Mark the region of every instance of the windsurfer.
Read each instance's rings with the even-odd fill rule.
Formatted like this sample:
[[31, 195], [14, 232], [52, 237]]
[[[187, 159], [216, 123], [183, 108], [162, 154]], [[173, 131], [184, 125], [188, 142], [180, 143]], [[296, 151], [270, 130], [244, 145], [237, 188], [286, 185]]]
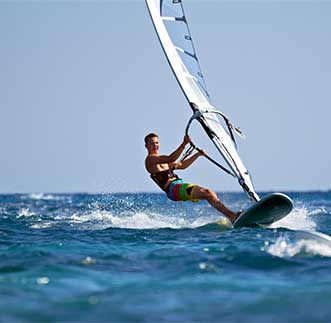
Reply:
[[184, 150], [186, 145], [191, 141], [189, 136], [184, 136], [183, 141], [177, 149], [169, 155], [159, 155], [160, 144], [158, 135], [154, 133], [150, 133], [145, 138], [145, 146], [148, 150], [148, 154], [145, 160], [145, 165], [146, 169], [151, 175], [151, 177], [162, 190], [166, 193], [168, 198], [175, 201], [186, 201], [188, 200], [196, 202], [200, 200], [207, 200], [210, 204], [212, 206], [226, 216], [233, 222], [234, 222], [241, 212], [236, 213], [227, 208], [220, 200], [215, 192], [209, 189], [194, 184], [184, 183], [174, 172], [175, 169], [185, 169], [191, 165], [197, 158], [204, 155], [204, 151], [195, 153], [190, 157], [181, 162], [176, 162]]

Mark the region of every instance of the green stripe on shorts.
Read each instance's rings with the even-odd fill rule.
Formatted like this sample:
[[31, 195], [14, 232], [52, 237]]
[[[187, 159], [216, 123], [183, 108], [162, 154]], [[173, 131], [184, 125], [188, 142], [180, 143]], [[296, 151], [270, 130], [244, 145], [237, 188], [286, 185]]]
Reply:
[[183, 185], [182, 183], [179, 189], [179, 195], [181, 200], [183, 201], [187, 201], [188, 199], [188, 197], [186, 193], [186, 188], [187, 188], [189, 184], [185, 183]]

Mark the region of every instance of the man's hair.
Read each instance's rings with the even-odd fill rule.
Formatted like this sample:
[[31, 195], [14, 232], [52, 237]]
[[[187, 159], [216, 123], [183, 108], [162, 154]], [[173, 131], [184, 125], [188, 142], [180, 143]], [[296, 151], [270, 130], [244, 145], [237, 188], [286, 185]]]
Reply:
[[146, 145], [147, 143], [147, 142], [150, 138], [154, 138], [155, 137], [159, 138], [159, 136], [157, 134], [153, 133], [148, 133], [150, 134], [146, 135], [144, 139]]

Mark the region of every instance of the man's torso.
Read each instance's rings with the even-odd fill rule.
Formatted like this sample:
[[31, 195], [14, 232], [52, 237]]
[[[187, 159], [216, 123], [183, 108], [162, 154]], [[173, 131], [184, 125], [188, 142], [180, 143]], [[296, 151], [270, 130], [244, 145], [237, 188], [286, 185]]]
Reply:
[[150, 174], [154, 174], [159, 172], [164, 171], [169, 169], [169, 164], [167, 163], [158, 163], [154, 161], [156, 159], [152, 157], [156, 156], [154, 155], [148, 155], [145, 160], [145, 165], [146, 169]]

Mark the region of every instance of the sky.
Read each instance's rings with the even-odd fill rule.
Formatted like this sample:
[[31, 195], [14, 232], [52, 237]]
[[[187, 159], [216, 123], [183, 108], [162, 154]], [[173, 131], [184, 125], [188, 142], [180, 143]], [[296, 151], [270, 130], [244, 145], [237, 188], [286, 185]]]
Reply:
[[[191, 111], [169, 67], [159, 43], [143, 0], [131, 1], [2, 1], [0, 3], [0, 148], [0, 193], [59, 192], [159, 192], [144, 169], [145, 150], [143, 139], [148, 132], [156, 132], [160, 135], [161, 153], [169, 154], [181, 143]], [[195, 45], [213, 104], [244, 130], [247, 139], [238, 141], [240, 155], [251, 174], [257, 191], [327, 190], [331, 188], [330, 166], [331, 162], [330, 140], [331, 100], [331, 1], [230, 1], [186, 0], [184, 3]], [[225, 174], [205, 159], [200, 157], [189, 169], [179, 172], [185, 180], [220, 191], [241, 191], [237, 181]]]

